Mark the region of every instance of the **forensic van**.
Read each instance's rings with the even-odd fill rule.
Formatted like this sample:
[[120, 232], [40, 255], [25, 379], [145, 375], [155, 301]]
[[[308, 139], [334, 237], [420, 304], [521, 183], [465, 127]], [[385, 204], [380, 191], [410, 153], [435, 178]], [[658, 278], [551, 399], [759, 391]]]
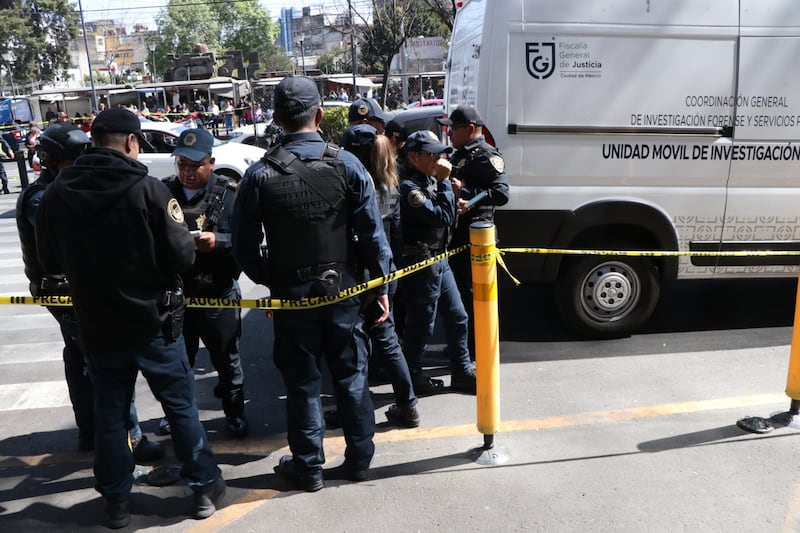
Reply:
[[[796, 0], [465, 0], [457, 12], [449, 54], [445, 101], [447, 112], [462, 104], [476, 105], [485, 122], [487, 135], [502, 152], [511, 189], [510, 202], [495, 213], [500, 246], [582, 250], [643, 250], [695, 252], [800, 251], [800, 34], [800, 9]], [[505, 255], [511, 272], [524, 281], [553, 283], [557, 307], [567, 323], [588, 335], [601, 338], [629, 335], [653, 313], [663, 283], [670, 279], [796, 276], [798, 256], [668, 256], [642, 257], [541, 253]]]

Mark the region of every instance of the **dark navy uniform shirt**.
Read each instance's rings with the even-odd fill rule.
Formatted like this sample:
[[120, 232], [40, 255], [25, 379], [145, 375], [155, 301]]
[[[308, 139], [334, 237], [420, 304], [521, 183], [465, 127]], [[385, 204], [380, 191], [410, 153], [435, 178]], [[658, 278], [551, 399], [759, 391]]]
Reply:
[[[358, 238], [355, 248], [359, 263], [366, 267], [371, 279], [389, 274], [392, 256], [384, 231], [372, 181], [368, 172], [353, 154], [343, 150], [337, 156], [345, 164], [347, 193], [352, 212], [351, 219], [352, 232]], [[259, 177], [266, 169], [266, 165], [262, 160], [249, 168], [241, 181], [234, 210], [233, 225], [233, 243], [234, 255], [240, 263], [244, 272], [256, 283], [266, 284], [261, 267], [259, 248], [264, 236], [260, 204]], [[302, 160], [318, 160], [323, 152], [325, 142], [319, 134], [315, 132], [285, 134], [279, 141], [284, 148]], [[379, 292], [387, 293], [384, 285]], [[287, 232], [292, 228], [282, 228]]]
[[449, 242], [450, 232], [456, 218], [456, 201], [450, 180], [437, 181], [435, 178], [424, 175], [409, 165], [400, 165], [400, 216], [403, 239], [405, 245], [427, 244], [432, 250], [443, 251]]

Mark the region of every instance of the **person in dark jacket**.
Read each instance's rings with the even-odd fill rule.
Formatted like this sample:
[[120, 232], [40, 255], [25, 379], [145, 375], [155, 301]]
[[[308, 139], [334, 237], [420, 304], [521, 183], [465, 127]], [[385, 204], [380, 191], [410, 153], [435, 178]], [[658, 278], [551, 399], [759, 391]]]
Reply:
[[[214, 298], [237, 300], [242, 298], [237, 280], [241, 271], [232, 254], [230, 220], [237, 185], [233, 179], [213, 173], [214, 160], [212, 153], [214, 138], [207, 130], [191, 129], [182, 132], [172, 154], [176, 159], [177, 175], [164, 180], [183, 210], [187, 226], [195, 233], [196, 253], [194, 265], [184, 277], [184, 291], [187, 297]], [[239, 350], [239, 340], [241, 333], [241, 310], [237, 308], [187, 308], [183, 331], [189, 360], [193, 368], [201, 339], [209, 352], [211, 363], [217, 371], [219, 383], [214, 390], [215, 395], [221, 399], [229, 433], [233, 438], [244, 438], [250, 429], [244, 410], [243, 372]]]
[[[45, 272], [40, 263], [36, 247], [35, 232], [36, 215], [41, 198], [60, 170], [69, 167], [90, 144], [88, 136], [73, 124], [65, 123], [51, 126], [42, 134], [37, 135], [38, 149], [42, 170], [37, 180], [24, 190], [17, 199], [16, 218], [26, 275], [30, 282], [30, 291], [33, 296], [49, 296], [61, 294], [68, 294], [69, 290], [62, 273]], [[71, 307], [47, 307], [50, 312], [58, 322], [64, 343], [63, 358], [66, 381], [75, 419], [79, 430], [77, 447], [82, 451], [94, 450], [95, 429], [94, 418], [94, 387], [87, 359], [79, 343], [79, 329], [76, 317]], [[130, 405], [128, 426], [134, 457], [138, 462], [150, 462], [160, 459], [164, 452], [160, 443], [149, 441], [140, 428], [134, 401]]]
[[115, 108], [99, 113], [92, 126], [93, 147], [80, 156], [72, 167], [63, 170], [41, 199], [36, 224], [37, 250], [45, 272], [64, 272], [70, 285], [80, 329], [80, 340], [88, 354], [95, 383], [95, 408], [96, 446], [94, 470], [97, 490], [104, 497], [110, 528], [122, 528], [130, 522], [129, 501], [135, 463], [127, 442], [126, 415], [140, 370], [170, 421], [175, 456], [183, 463], [181, 475], [194, 493], [193, 515], [203, 519], [213, 514], [226, 488], [199, 417], [194, 390], [195, 384], [180, 328], [185, 305], [179, 275], [191, 268], [195, 257], [195, 243], [184, 222], [183, 210], [164, 184], [149, 175], [147, 168], [136, 160], [143, 139], [139, 119], [127, 109]]

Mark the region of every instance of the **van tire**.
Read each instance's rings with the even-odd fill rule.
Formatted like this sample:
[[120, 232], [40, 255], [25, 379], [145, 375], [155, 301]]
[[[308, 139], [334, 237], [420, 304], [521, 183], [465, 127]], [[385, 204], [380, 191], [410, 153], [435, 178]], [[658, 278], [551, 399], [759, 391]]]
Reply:
[[603, 339], [627, 337], [649, 318], [654, 310], [660, 294], [660, 285], [657, 271], [651, 259], [647, 258], [597, 256], [576, 256], [565, 259], [555, 285], [555, 304], [562, 318], [568, 326], [589, 337]]

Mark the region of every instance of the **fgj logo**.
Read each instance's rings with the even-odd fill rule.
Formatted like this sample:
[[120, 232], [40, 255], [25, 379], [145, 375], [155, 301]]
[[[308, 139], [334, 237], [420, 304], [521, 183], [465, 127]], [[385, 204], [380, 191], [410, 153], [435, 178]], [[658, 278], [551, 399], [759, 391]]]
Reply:
[[530, 42], [526, 44], [526, 67], [529, 74], [536, 79], [546, 79], [553, 74], [555, 67], [555, 43], [546, 43]]

